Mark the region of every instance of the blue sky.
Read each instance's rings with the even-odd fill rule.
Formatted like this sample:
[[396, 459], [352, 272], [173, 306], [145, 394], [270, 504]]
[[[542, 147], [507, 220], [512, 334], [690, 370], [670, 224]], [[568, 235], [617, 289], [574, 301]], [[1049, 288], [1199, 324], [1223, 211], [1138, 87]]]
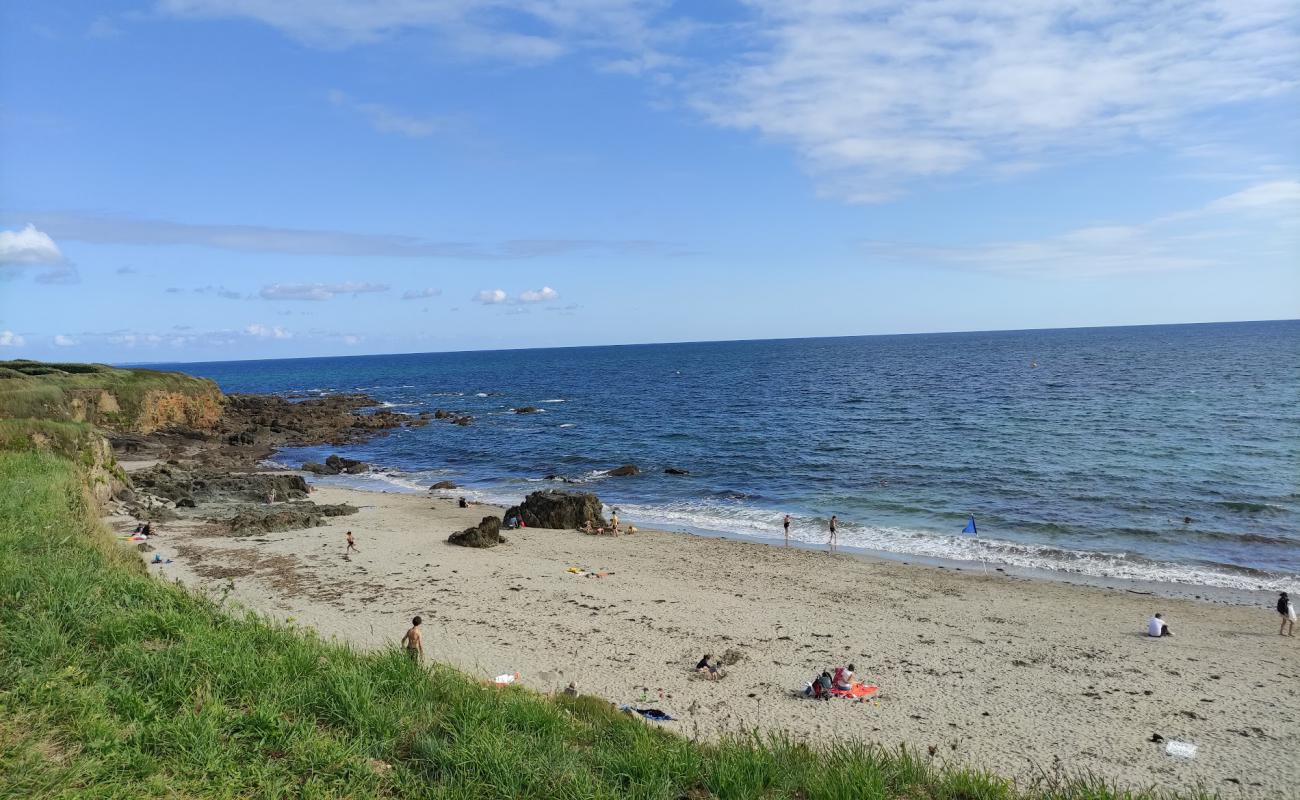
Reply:
[[1290, 2], [1039, 0], [993, 4], [964, 0], [689, 3], [582, 0], [178, 0], [54, 3], [11, 0], [0, 6], [0, 357], [167, 361], [668, 341], [1284, 318], [1300, 317], [1300, 32]]

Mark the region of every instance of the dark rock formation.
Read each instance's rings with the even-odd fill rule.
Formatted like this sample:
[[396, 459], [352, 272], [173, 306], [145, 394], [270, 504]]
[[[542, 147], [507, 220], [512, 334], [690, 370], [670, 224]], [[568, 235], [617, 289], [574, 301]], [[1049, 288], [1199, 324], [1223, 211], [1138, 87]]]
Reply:
[[636, 466], [631, 464], [627, 464], [614, 469], [608, 470], [606, 474], [610, 476], [618, 477], [627, 476], [634, 476], [640, 474], [640, 469]]
[[442, 480], [430, 486], [430, 491], [443, 490], [452, 490], [458, 488], [457, 484], [448, 480]]
[[302, 470], [322, 475], [355, 474], [367, 472], [371, 468], [367, 463], [357, 460], [345, 458], [335, 455], [330, 455], [326, 459], [324, 464], [313, 462], [303, 464]]
[[347, 504], [319, 504], [307, 501], [282, 504], [274, 506], [242, 506], [229, 518], [211, 520], [224, 524], [232, 535], [243, 535], [291, 530], [321, 526], [328, 517], [356, 514], [358, 509]]
[[264, 473], [230, 473], [222, 470], [196, 466], [190, 468], [163, 464], [133, 473], [131, 479], [136, 491], [163, 498], [182, 508], [192, 508], [201, 503], [238, 501], [263, 502], [273, 495], [276, 500], [299, 500], [307, 497], [309, 488], [302, 476]]
[[515, 408], [513, 413], [520, 414], [530, 414], [539, 412], [543, 409], [531, 406], [525, 406], [523, 407]]
[[548, 490], [530, 493], [523, 503], [506, 511], [504, 518], [518, 517], [528, 527], [559, 529], [579, 529], [588, 521], [597, 526], [607, 525], [601, 514], [602, 504], [596, 494]]
[[500, 536], [501, 520], [494, 516], [487, 516], [476, 526], [468, 528], [458, 533], [452, 534], [448, 539], [449, 543], [460, 546], [480, 548], [492, 547], [504, 542], [504, 538]]
[[449, 411], [444, 409], [438, 409], [433, 412], [432, 418], [454, 424], [464, 426], [471, 424], [473, 420], [473, 416], [459, 414], [458, 412]]
[[688, 470], [672, 467], [664, 468], [664, 474], [680, 476], [690, 475]]

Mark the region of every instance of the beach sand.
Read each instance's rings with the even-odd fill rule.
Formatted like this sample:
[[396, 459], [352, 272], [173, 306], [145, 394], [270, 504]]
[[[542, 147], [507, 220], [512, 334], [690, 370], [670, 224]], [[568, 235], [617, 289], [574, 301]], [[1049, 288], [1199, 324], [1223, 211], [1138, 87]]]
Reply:
[[[459, 510], [451, 499], [317, 486], [313, 500], [362, 506], [359, 513], [317, 528], [246, 538], [220, 536], [198, 524], [166, 523], [153, 543], [173, 563], [149, 568], [158, 575], [363, 648], [394, 647], [414, 614], [423, 615], [427, 654], [482, 678], [518, 671], [522, 685], [548, 693], [575, 681], [579, 691], [621, 703], [663, 708], [678, 719], [664, 726], [690, 737], [775, 730], [814, 742], [850, 738], [891, 747], [903, 744], [933, 757], [995, 771], [1026, 785], [1066, 773], [1089, 772], [1128, 787], [1205, 788], [1228, 797], [1300, 797], [1300, 638], [1279, 638], [1270, 597], [1254, 608], [1139, 595], [1123, 590], [893, 562], [725, 539], [652, 531], [614, 538], [548, 530], [506, 531], [509, 543], [486, 551], [449, 546], [447, 536], [501, 510], [484, 505]], [[794, 695], [821, 670], [851, 661], [863, 679], [880, 686], [878, 702], [810, 701]], [[721, 681], [704, 681], [692, 668], [705, 652], [730, 662]], [[1161, 610], [1177, 636], [1158, 640], [1144, 636], [1146, 619]], [[1197, 744], [1195, 759], [1172, 758], [1151, 735]], [[344, 531], [354, 530], [360, 552], [344, 560]], [[568, 567], [607, 572], [607, 577], [577, 577]]]

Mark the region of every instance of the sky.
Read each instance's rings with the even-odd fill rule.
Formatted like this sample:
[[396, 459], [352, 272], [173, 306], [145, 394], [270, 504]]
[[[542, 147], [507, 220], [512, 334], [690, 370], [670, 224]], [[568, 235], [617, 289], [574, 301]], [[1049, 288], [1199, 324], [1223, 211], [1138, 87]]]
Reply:
[[811, 336], [1300, 318], [1300, 23], [1291, 0], [1008, 0], [665, 2], [657, 0], [137, 0], [133, 2], [8, 0], [0, 5], [0, 358], [149, 362]]

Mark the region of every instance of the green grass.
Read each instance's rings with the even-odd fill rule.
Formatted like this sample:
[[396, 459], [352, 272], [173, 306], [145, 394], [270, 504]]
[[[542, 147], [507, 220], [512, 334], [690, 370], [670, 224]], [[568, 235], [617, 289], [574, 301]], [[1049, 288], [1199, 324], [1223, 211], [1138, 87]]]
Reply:
[[[134, 429], [147, 413], [150, 399], [169, 394], [218, 403], [220, 395], [216, 385], [208, 380], [177, 373], [140, 369], [125, 369], [93, 364], [57, 364], [28, 361], [0, 361], [0, 419], [34, 419], [72, 422], [81, 413], [87, 422], [127, 430]], [[109, 392], [117, 406], [117, 410], [102, 410], [97, 402], [103, 392]]]
[[816, 752], [775, 738], [700, 745], [618, 713], [596, 698], [545, 697], [522, 689], [487, 687], [443, 665], [423, 671], [395, 652], [360, 653], [302, 631], [224, 609], [219, 604], [147, 576], [136, 554], [112, 542], [88, 502], [81, 472], [73, 462], [42, 452], [0, 452], [0, 798], [804, 798], [905, 798], [909, 800], [1066, 799], [1133, 797], [1087, 781], [1021, 794], [995, 776], [935, 767], [924, 755], [843, 744]]

